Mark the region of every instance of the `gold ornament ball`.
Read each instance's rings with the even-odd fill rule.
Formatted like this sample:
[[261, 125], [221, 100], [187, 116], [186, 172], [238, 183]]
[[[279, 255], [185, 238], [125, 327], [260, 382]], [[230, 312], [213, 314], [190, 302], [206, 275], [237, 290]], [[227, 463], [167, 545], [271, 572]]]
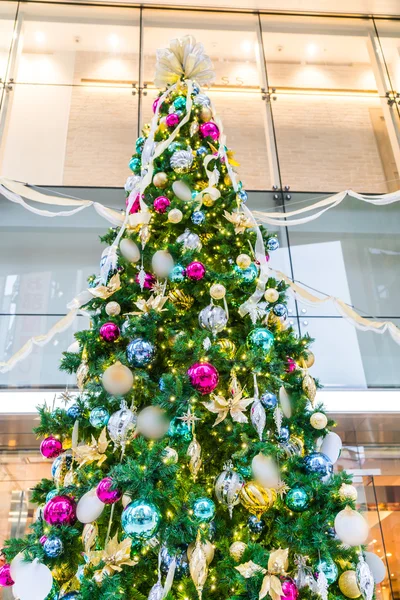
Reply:
[[179, 223], [182, 219], [183, 218], [183, 214], [181, 210], [174, 208], [176, 209], [171, 209], [168, 214], [168, 221], [175, 224]]
[[247, 544], [243, 542], [239, 541], [232, 543], [229, 549], [230, 554], [232, 558], [236, 561], [240, 560], [247, 547]]
[[353, 485], [349, 484], [343, 483], [340, 488], [339, 491], [339, 496], [342, 501], [349, 501], [347, 500], [355, 501], [357, 500], [358, 494], [357, 490]]
[[321, 430], [325, 428], [328, 422], [328, 420], [325, 414], [323, 413], [318, 412], [313, 414], [312, 414], [310, 418], [310, 423], [313, 428], [317, 430]]
[[265, 300], [268, 302], [272, 303], [276, 302], [279, 298], [279, 293], [276, 289], [272, 288], [269, 288], [265, 291], [264, 296]]
[[237, 257], [236, 262], [237, 266], [242, 269], [245, 269], [249, 267], [252, 261], [250, 256], [246, 254], [241, 254]]
[[314, 354], [310, 351], [309, 350], [308, 355], [306, 360], [302, 359], [299, 359], [299, 365], [303, 368], [310, 368], [314, 365], [315, 359], [315, 358]]
[[200, 118], [205, 122], [210, 121], [212, 118], [212, 112], [210, 108], [206, 106], [203, 106], [201, 109], [200, 114]]
[[226, 287], [221, 284], [213, 284], [210, 289], [210, 294], [213, 299], [218, 300], [222, 299], [225, 297], [226, 291]]
[[211, 207], [213, 206], [215, 201], [214, 200], [209, 193], [205, 193], [202, 197], [203, 204], [207, 207]]
[[[207, 540], [201, 544], [203, 550], [205, 554], [207, 563], [210, 564], [212, 561], [214, 557], [215, 552], [215, 548], [211, 542]], [[190, 560], [196, 544], [196, 542], [193, 542], [188, 546], [187, 551], [187, 555], [190, 562]]]
[[119, 315], [121, 311], [121, 306], [117, 303], [119, 302], [111, 301], [106, 304], [105, 310], [108, 316], [115, 316]]
[[231, 179], [229, 175], [230, 174], [226, 174], [224, 177], [224, 183], [226, 186], [230, 186], [232, 183]]
[[362, 594], [358, 586], [357, 581], [356, 572], [353, 570], [348, 570], [341, 574], [338, 581], [338, 585], [342, 593], [347, 597], [351, 599], [357, 598]]
[[153, 179], [153, 183], [156, 187], [161, 188], [161, 189], [166, 187], [168, 182], [168, 177], [166, 173], [164, 172], [159, 172], [154, 175]]

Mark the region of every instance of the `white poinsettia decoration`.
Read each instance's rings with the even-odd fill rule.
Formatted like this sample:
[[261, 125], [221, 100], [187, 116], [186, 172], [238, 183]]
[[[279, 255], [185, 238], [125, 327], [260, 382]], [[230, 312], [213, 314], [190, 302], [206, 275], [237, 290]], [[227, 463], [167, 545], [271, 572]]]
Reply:
[[179, 39], [175, 39], [170, 42], [169, 48], [157, 50], [157, 55], [155, 79], [155, 85], [160, 88], [176, 83], [182, 76], [186, 79], [191, 79], [196, 81], [200, 86], [211, 84], [215, 78], [215, 74], [212, 63], [209, 57], [205, 54], [203, 45], [197, 42], [193, 36], [189, 35]]

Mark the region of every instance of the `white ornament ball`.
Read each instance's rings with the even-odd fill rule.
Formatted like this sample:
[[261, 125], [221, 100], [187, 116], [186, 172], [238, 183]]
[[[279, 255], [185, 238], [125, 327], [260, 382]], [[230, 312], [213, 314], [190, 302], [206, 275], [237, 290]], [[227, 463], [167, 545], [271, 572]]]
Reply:
[[105, 309], [106, 313], [110, 316], [115, 316], [119, 315], [121, 311], [121, 306], [117, 303], [119, 302], [112, 301], [107, 303]]
[[278, 486], [280, 477], [279, 476], [279, 470], [276, 463], [272, 457], [260, 453], [255, 455], [252, 461], [252, 470], [254, 478], [263, 488], [274, 488]]
[[335, 464], [339, 458], [342, 447], [342, 441], [339, 435], [333, 432], [329, 432], [324, 438], [321, 445], [320, 450], [323, 454], [327, 455], [333, 464]]
[[365, 557], [365, 561], [369, 567], [374, 580], [375, 584], [379, 584], [385, 579], [386, 575], [386, 567], [384, 563], [379, 556], [378, 557], [375, 553], [366, 551], [364, 555]]
[[76, 340], [68, 347], [67, 352], [74, 353], [80, 353], [81, 349], [78, 341]]
[[218, 300], [222, 299], [225, 297], [226, 293], [226, 287], [221, 284], [213, 284], [210, 289], [210, 294], [213, 299]]
[[176, 209], [171, 209], [168, 213], [168, 221], [175, 224], [180, 223], [183, 217], [183, 214], [181, 210], [174, 208]]
[[354, 486], [349, 484], [343, 483], [340, 488], [339, 491], [339, 496], [342, 501], [350, 500], [355, 501], [357, 500], [358, 495], [357, 490]]
[[191, 190], [187, 184], [183, 181], [179, 180], [178, 181], [174, 181], [172, 185], [172, 189], [174, 193], [177, 198], [183, 201], [188, 202], [192, 200], [192, 195]]
[[234, 560], [239, 561], [241, 558], [247, 547], [247, 544], [243, 542], [239, 541], [232, 543], [229, 549], [230, 554]]
[[246, 254], [240, 254], [236, 259], [236, 263], [239, 268], [244, 269], [248, 268], [250, 265], [252, 261], [250, 256]]
[[103, 388], [109, 393], [113, 395], [122, 395], [126, 394], [131, 390], [133, 383], [133, 375], [130, 369], [118, 362], [117, 362], [107, 368], [102, 377]]
[[340, 511], [336, 516], [334, 526], [338, 538], [345, 544], [349, 546], [358, 546], [364, 544], [368, 537], [369, 531], [369, 527], [367, 522], [360, 513], [347, 506], [344, 510]]
[[279, 298], [279, 293], [276, 289], [272, 288], [269, 288], [265, 291], [264, 296], [265, 300], [268, 302], [272, 303], [276, 302]]
[[[201, 545], [206, 557], [207, 564], [211, 563], [214, 557], [215, 552], [215, 548], [211, 542], [207, 540], [207, 541], [203, 542]], [[188, 546], [187, 551], [187, 555], [190, 562], [190, 560], [193, 552], [195, 548], [196, 543], [193, 542]]]
[[53, 577], [49, 568], [37, 559], [35, 559], [31, 562], [24, 561], [23, 557], [23, 553], [19, 553], [12, 561], [10, 567], [11, 577], [15, 583], [12, 588], [14, 597], [19, 598], [19, 600], [42, 600], [47, 597], [51, 590], [53, 585]]
[[164, 250], [156, 251], [152, 258], [152, 269], [156, 276], [162, 278], [166, 278], [174, 267], [174, 261], [170, 253]]
[[319, 412], [312, 414], [310, 418], [310, 423], [313, 428], [317, 430], [321, 430], [325, 428], [327, 426], [328, 420], [325, 414], [320, 412]]
[[169, 428], [169, 423], [164, 410], [157, 406], [149, 406], [138, 412], [136, 428], [144, 437], [151, 439], [160, 439], [165, 435]]
[[83, 495], [80, 499], [77, 504], [76, 513], [78, 521], [85, 524], [90, 523], [98, 519], [104, 510], [105, 504], [98, 499], [96, 492], [96, 487]]
[[123, 238], [120, 243], [120, 250], [123, 257], [127, 260], [132, 263], [137, 263], [140, 259], [140, 251], [138, 246], [133, 241], [128, 238]]

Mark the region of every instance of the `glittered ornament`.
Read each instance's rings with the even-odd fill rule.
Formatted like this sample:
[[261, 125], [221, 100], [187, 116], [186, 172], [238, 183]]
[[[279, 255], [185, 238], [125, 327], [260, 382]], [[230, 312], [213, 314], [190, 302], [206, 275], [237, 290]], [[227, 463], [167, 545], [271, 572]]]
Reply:
[[199, 261], [194, 261], [190, 263], [189, 263], [186, 268], [186, 273], [187, 277], [193, 281], [197, 281], [201, 280], [204, 276], [206, 272], [206, 269], [204, 265]]
[[205, 221], [205, 213], [202, 211], [198, 210], [198, 211], [193, 212], [191, 216], [191, 221], [196, 225], [202, 225]]
[[353, 599], [357, 598], [362, 594], [358, 586], [356, 574], [355, 570], [349, 570], [342, 573], [339, 578], [338, 583], [339, 588], [344, 595], [348, 598]]
[[184, 281], [186, 275], [186, 271], [184, 267], [180, 265], [175, 265], [170, 272], [168, 276], [168, 277], [170, 281], [175, 283]]
[[312, 474], [318, 474], [320, 478], [323, 482], [327, 482], [333, 472], [333, 466], [329, 458], [325, 454], [317, 452], [312, 452], [303, 459], [304, 467], [307, 473]]
[[220, 503], [227, 507], [231, 518], [232, 518], [233, 508], [236, 505], [241, 501], [239, 497], [240, 491], [244, 484], [244, 480], [241, 474], [234, 470], [232, 462], [228, 462], [224, 467], [224, 469], [221, 474], [217, 477], [214, 488], [217, 499]]
[[175, 113], [171, 113], [166, 116], [166, 123], [168, 127], [175, 127], [179, 122], [179, 116]]
[[269, 238], [267, 242], [267, 249], [270, 251], [274, 251], [278, 249], [279, 247], [279, 242], [277, 238], [275, 237], [271, 237], [273, 238]]
[[152, 360], [154, 356], [155, 351], [154, 346], [151, 342], [142, 338], [136, 338], [128, 344], [126, 351], [127, 360], [131, 366], [140, 367], [148, 365]]
[[0, 586], [3, 587], [9, 587], [14, 585], [14, 582], [11, 576], [10, 568], [10, 564], [4, 564], [4, 565], [0, 567]]
[[241, 488], [240, 495], [240, 500], [243, 506], [258, 518], [260, 518], [262, 514], [272, 507], [276, 499], [276, 493], [274, 489], [267, 489], [263, 487], [255, 481], [249, 481]]
[[229, 548], [229, 552], [232, 558], [236, 561], [240, 561], [244, 553], [247, 548], [247, 544], [243, 542], [239, 541], [235, 542], [233, 542]]
[[61, 441], [53, 436], [49, 436], [42, 441], [40, 447], [40, 452], [44, 458], [55, 458], [59, 456], [63, 451], [63, 447]]
[[109, 342], [114, 342], [119, 338], [120, 334], [120, 329], [114, 322], [108, 322], [103, 324], [100, 328], [99, 332], [100, 336], [104, 341]]
[[43, 517], [48, 524], [55, 526], [68, 525], [73, 525], [76, 520], [76, 505], [74, 499], [69, 496], [63, 495], [53, 497], [46, 505], [44, 506]]
[[117, 444], [124, 446], [129, 436], [134, 429], [135, 428], [137, 419], [136, 414], [125, 406], [122, 406], [122, 408], [111, 415], [107, 425], [107, 430], [112, 441]]
[[143, 286], [141, 283], [140, 278], [140, 274], [138, 273], [135, 277], [135, 282], [139, 285], [144, 289], [152, 289], [152, 288], [156, 282], [156, 280], [152, 273], [145, 273], [144, 275]]
[[145, 500], [136, 500], [126, 506], [122, 513], [121, 522], [124, 532], [130, 537], [136, 540], [147, 540], [153, 537], [156, 533], [159, 527], [161, 520], [161, 516], [157, 507], [153, 504]]
[[240, 254], [236, 259], [236, 263], [239, 268], [244, 269], [248, 268], [250, 265], [252, 261], [250, 256], [246, 254]]
[[137, 263], [140, 259], [140, 251], [138, 246], [133, 241], [128, 238], [123, 238], [120, 243], [119, 247], [122, 255], [125, 259], [132, 263]]
[[183, 217], [183, 214], [181, 210], [175, 208], [176, 209], [171, 209], [168, 213], [168, 221], [175, 224], [180, 223]]
[[212, 520], [215, 514], [216, 507], [213, 501], [209, 498], [205, 497], [201, 497], [196, 500], [193, 505], [193, 514], [199, 521], [204, 522], [208, 522]]
[[97, 496], [99, 500], [105, 504], [113, 504], [121, 499], [122, 495], [120, 491], [114, 488], [113, 487], [113, 481], [111, 477], [106, 477], [101, 480], [98, 485], [96, 491]]
[[328, 421], [327, 417], [324, 413], [318, 412], [311, 414], [310, 421], [310, 423], [313, 428], [317, 430], [321, 430], [325, 428], [327, 425]]
[[224, 298], [226, 294], [226, 287], [221, 284], [213, 284], [210, 288], [210, 294], [213, 299], [219, 300]]
[[168, 197], [164, 196], [159, 196], [154, 200], [153, 205], [155, 211], [160, 214], [164, 214], [167, 210], [171, 203]]
[[357, 489], [352, 485], [344, 483], [343, 482], [341, 486], [339, 489], [339, 496], [342, 501], [356, 501], [358, 496]]
[[193, 233], [187, 228], [184, 233], [179, 236], [176, 241], [183, 244], [183, 248], [186, 250], [200, 250], [202, 246], [200, 238], [197, 234]]
[[317, 571], [322, 570], [327, 580], [328, 584], [332, 584], [337, 580], [338, 576], [338, 569], [335, 563], [332, 559], [328, 559], [322, 558], [317, 564]]
[[191, 429], [188, 424], [177, 417], [175, 417], [171, 420], [167, 434], [172, 437], [182, 438], [184, 441], [191, 441], [192, 437]]
[[121, 311], [121, 307], [117, 302], [113, 301], [112, 302], [108, 302], [105, 307], [105, 310], [108, 316], [115, 316], [119, 315]]
[[269, 288], [265, 291], [264, 296], [265, 300], [270, 303], [272, 303], [276, 302], [279, 298], [279, 291], [274, 288]]
[[246, 342], [249, 348], [254, 351], [259, 349], [266, 353], [270, 351], [273, 345], [274, 341], [274, 337], [271, 331], [265, 328], [255, 328], [248, 334]]
[[133, 375], [129, 368], [128, 368], [117, 361], [117, 362], [107, 368], [103, 374], [102, 379], [103, 386], [107, 392], [113, 395], [123, 395], [127, 393], [131, 390], [133, 382]]
[[244, 269], [242, 269], [236, 265], [234, 269], [235, 273], [238, 275], [242, 282], [247, 284], [252, 283], [255, 281], [258, 275], [258, 270], [255, 264], [253, 262], [248, 268]]
[[103, 407], [96, 407], [90, 412], [89, 419], [90, 424], [97, 429], [100, 429], [107, 425], [110, 416], [108, 410]]
[[170, 161], [170, 165], [172, 169], [173, 169], [175, 173], [182, 174], [187, 173], [190, 169], [193, 163], [194, 158], [192, 152], [187, 150], [178, 150], [171, 155]]
[[211, 332], [214, 336], [225, 328], [228, 321], [227, 315], [224, 309], [218, 306], [211, 304], [206, 307], [200, 311], [199, 316], [199, 324], [202, 328], [207, 330]]
[[214, 366], [207, 362], [201, 363], [197, 362], [190, 367], [187, 372], [191, 385], [203, 395], [211, 393], [218, 385], [219, 377], [217, 369]]
[[247, 524], [250, 530], [253, 534], [258, 535], [262, 533], [266, 525], [264, 520], [260, 519], [258, 519], [256, 515], [251, 515], [248, 519]]
[[265, 392], [261, 395], [260, 400], [265, 409], [269, 410], [273, 410], [276, 407], [277, 403], [277, 399], [276, 395], [271, 392]]
[[287, 493], [285, 497], [285, 502], [287, 507], [291, 510], [295, 512], [302, 512], [308, 508], [309, 502], [309, 497], [305, 489], [300, 487], [292, 487]]
[[152, 405], [144, 408], [138, 413], [136, 427], [138, 433], [149, 439], [160, 439], [167, 433], [170, 424], [167, 418], [164, 410], [157, 406], [152, 406]]
[[153, 177], [153, 185], [158, 188], [162, 189], [166, 187], [168, 183], [168, 177], [166, 173], [164, 172], [157, 172]]
[[43, 545], [44, 553], [50, 558], [56, 558], [60, 556], [63, 552], [64, 548], [63, 549], [63, 544], [61, 539], [56, 537], [47, 538]]
[[220, 134], [219, 129], [216, 124], [210, 121], [200, 124], [199, 130], [202, 137], [205, 138], [209, 137], [214, 141], [218, 140]]

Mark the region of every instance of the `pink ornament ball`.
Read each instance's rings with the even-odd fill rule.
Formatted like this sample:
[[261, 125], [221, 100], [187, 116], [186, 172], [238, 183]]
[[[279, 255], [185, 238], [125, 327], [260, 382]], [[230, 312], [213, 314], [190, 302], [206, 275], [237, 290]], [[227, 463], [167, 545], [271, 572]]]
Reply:
[[203, 395], [211, 393], [218, 385], [219, 377], [217, 369], [209, 363], [205, 362], [203, 363], [195, 363], [188, 369], [187, 373], [192, 386]]
[[179, 116], [175, 113], [171, 113], [166, 116], [166, 123], [168, 127], [175, 127], [179, 122]]
[[152, 107], [153, 112], [155, 115], [156, 110], [160, 100], [160, 97], [157, 97], [154, 101]]
[[62, 444], [60, 440], [52, 436], [49, 436], [42, 441], [40, 447], [40, 451], [43, 457], [51, 459], [58, 457], [63, 451]]
[[291, 373], [295, 371], [297, 366], [296, 363], [293, 358], [289, 357], [287, 357], [287, 361], [286, 372]]
[[202, 279], [204, 277], [206, 270], [205, 266], [199, 261], [192, 261], [186, 268], [186, 274], [188, 278], [194, 281], [198, 281]]
[[41, 536], [40, 540], [39, 540], [42, 545], [44, 545], [45, 541], [46, 542], [48, 538], [46, 535], [42, 535], [44, 536]]
[[164, 196], [158, 196], [154, 201], [153, 205], [156, 212], [160, 214], [164, 214], [167, 210], [171, 203], [168, 197]]
[[0, 586], [5, 587], [9, 587], [15, 584], [11, 576], [10, 568], [10, 564], [6, 564], [1, 567], [0, 568]]
[[109, 342], [114, 342], [119, 338], [120, 334], [120, 329], [115, 323], [111, 322], [105, 322], [100, 328], [100, 336], [104, 341]]
[[44, 520], [51, 525], [57, 526], [66, 525], [73, 525], [76, 520], [76, 504], [72, 497], [61, 495], [53, 498], [45, 505], [43, 515]]
[[126, 202], [126, 207], [133, 199], [133, 202], [129, 212], [129, 214], [134, 214], [140, 211], [140, 195], [137, 191], [133, 191], [126, 199], [125, 204]]
[[122, 494], [116, 489], [111, 489], [114, 481], [109, 477], [105, 477], [107, 478], [102, 479], [98, 485], [96, 491], [97, 497], [105, 504], [113, 504], [122, 498]]
[[[146, 273], [145, 276], [144, 288], [147, 289], [151, 289], [155, 283], [156, 281], [155, 277], [150, 273]], [[140, 284], [139, 279], [139, 274], [137, 274], [135, 278], [135, 282], [138, 284]]]
[[299, 594], [298, 589], [295, 583], [291, 578], [287, 578], [282, 582], [282, 586], [283, 596], [281, 596], [281, 600], [297, 600]]
[[201, 136], [204, 138], [207, 137], [211, 137], [214, 141], [218, 140], [220, 134], [219, 129], [215, 123], [209, 121], [209, 122], [202, 123], [199, 128]]

